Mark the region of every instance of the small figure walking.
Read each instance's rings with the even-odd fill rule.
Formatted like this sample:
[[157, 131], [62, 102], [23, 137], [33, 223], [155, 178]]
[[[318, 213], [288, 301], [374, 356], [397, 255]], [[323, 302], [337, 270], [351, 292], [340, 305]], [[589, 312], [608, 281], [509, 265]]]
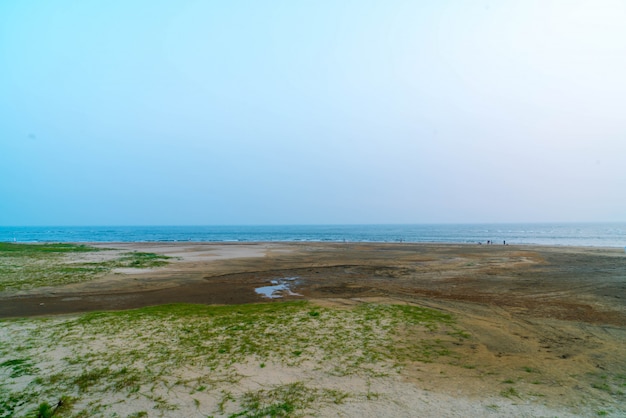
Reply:
[[503, 244], [504, 245], [506, 245], [506, 241], [504, 239]]

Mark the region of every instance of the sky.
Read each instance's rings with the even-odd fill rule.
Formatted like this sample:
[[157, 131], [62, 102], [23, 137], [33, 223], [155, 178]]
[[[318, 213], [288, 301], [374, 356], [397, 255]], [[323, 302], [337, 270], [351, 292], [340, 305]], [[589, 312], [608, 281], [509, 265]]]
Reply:
[[605, 0], [443, 1], [239, 0], [79, 0], [4, 0], [0, 2], [0, 225], [145, 225], [592, 222], [626, 222], [626, 2]]

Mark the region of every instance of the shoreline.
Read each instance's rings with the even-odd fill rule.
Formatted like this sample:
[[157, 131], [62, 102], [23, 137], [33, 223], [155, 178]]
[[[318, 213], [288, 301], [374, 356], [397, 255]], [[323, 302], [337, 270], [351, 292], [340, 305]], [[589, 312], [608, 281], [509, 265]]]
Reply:
[[518, 245], [593, 246], [623, 248], [626, 244], [626, 222], [580, 223], [544, 223], [421, 224], [336, 225], [298, 225], [160, 226], [89, 226], [75, 227], [53, 226], [25, 227], [0, 227], [0, 241], [41, 242], [77, 242], [86, 243], [94, 241], [103, 242], [169, 242], [192, 243], [197, 242], [220, 243], [241, 242], [245, 243], [262, 242], [289, 243], [296, 242], [325, 243], [340, 243], [346, 240], [352, 242], [386, 243], [399, 242], [435, 244], [439, 243], [468, 244], [491, 241], [500, 244], [504, 241]]
[[408, 241], [404, 240], [392, 241], [380, 241], [320, 240], [305, 240], [247, 241], [243, 240], [223, 241], [194, 241], [172, 240], [157, 240], [151, 241], [147, 240], [127, 241], [64, 241], [49, 240], [45, 241], [0, 241], [0, 243], [31, 244], [54, 244], [97, 245], [111, 244], [113, 245], [136, 244], [156, 245], [163, 244], [188, 245], [201, 244], [222, 245], [287, 244], [368, 244], [427, 245], [425, 246], [448, 245], [482, 245], [495, 247], [510, 246], [531, 247], [560, 248], [601, 249], [612, 250], [616, 249], [623, 250], [626, 254], [626, 245], [617, 245], [613, 246], [599, 245], [555, 244], [525, 243], [507, 242], [506, 244], [498, 243], [488, 244], [484, 242], [466, 242], [444, 241]]

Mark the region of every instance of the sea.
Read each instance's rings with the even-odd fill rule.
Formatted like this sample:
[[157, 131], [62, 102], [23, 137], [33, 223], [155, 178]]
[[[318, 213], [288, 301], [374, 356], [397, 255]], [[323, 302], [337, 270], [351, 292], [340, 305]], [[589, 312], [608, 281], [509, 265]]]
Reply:
[[402, 242], [425, 243], [486, 243], [490, 241], [496, 244], [528, 244], [562, 246], [626, 247], [626, 223], [515, 223], [511, 224], [429, 224], [395, 225], [311, 225], [203, 226], [18, 226], [0, 227], [0, 242], [210, 242]]

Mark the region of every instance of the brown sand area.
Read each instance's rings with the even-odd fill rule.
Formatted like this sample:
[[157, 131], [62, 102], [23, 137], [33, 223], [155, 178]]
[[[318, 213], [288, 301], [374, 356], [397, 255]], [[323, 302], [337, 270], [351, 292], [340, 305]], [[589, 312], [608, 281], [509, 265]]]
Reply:
[[[537, 403], [576, 415], [577, 407], [582, 416], [597, 410], [607, 410], [610, 416], [626, 416], [626, 291], [626, 255], [622, 249], [501, 245], [452, 245], [389, 243], [115, 243], [92, 245], [126, 251], [147, 251], [174, 257], [169, 265], [158, 269], [138, 271], [122, 270], [88, 282], [55, 288], [44, 288], [3, 295], [0, 301], [0, 318], [76, 313], [97, 310], [116, 310], [176, 302], [211, 304], [237, 304], [269, 301], [254, 290], [282, 278], [293, 278], [291, 292], [273, 301], [305, 299], [324, 306], [341, 307], [368, 301], [391, 303], [409, 303], [437, 309], [454, 315], [460, 327], [470, 334], [470, 338], [456, 343], [455, 350], [463, 356], [466, 367], [451, 366], [443, 362], [412, 364], [403, 371], [405, 381], [422, 389], [451, 396], [480, 397], [496, 395], [503, 390], [503, 378], [512, 379], [520, 392], [538, 394], [517, 399], [519, 403]], [[600, 384], [607, 376], [624, 391], [608, 389]], [[102, 253], [74, 254], [79, 262]]]

